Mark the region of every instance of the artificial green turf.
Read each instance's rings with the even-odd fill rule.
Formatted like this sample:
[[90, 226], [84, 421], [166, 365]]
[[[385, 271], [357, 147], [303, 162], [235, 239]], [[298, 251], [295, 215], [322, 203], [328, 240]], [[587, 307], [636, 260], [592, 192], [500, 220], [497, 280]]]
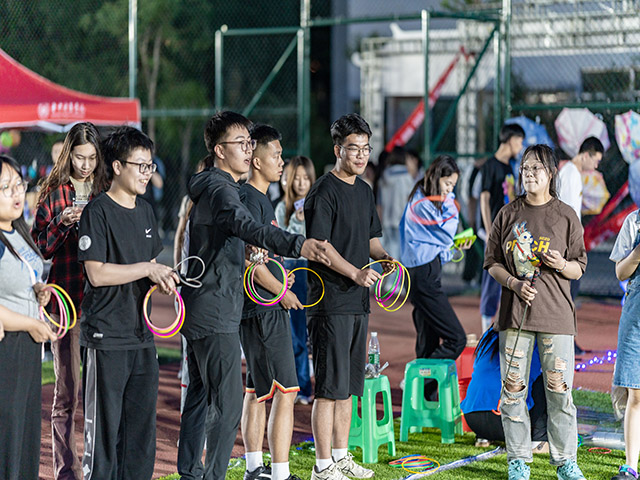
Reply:
[[[410, 433], [408, 442], [396, 442], [396, 456], [390, 457], [385, 446], [381, 446], [378, 451], [378, 464], [366, 465], [375, 471], [375, 480], [397, 480], [409, 475], [409, 472], [388, 465], [389, 461], [406, 455], [421, 454], [444, 464], [469, 456], [476, 455], [494, 449], [496, 445], [486, 448], [474, 448], [475, 434], [471, 433], [456, 437], [456, 444], [441, 444], [439, 429], [426, 429], [424, 433]], [[438, 480], [481, 479], [505, 479], [507, 475], [506, 454], [502, 454], [485, 461], [473, 463], [454, 470], [438, 472], [432, 476]], [[624, 463], [624, 452], [615, 450], [605, 455], [588, 451], [588, 446], [578, 448], [578, 463], [587, 479], [608, 479], [617, 472], [618, 466]], [[290, 471], [304, 480], [309, 479], [315, 460], [312, 444], [306, 443], [292, 447], [290, 458]], [[610, 413], [611, 405], [608, 394], [583, 390], [574, 390], [574, 400], [577, 406], [594, 411]], [[531, 465], [532, 478], [556, 478], [555, 467], [549, 465], [549, 454], [536, 454]], [[230, 480], [242, 480], [245, 463], [240, 459], [232, 459], [226, 478]], [[396, 439], [399, 438], [399, 419], [395, 419]], [[170, 480], [179, 479], [178, 474], [163, 477], [162, 480]], [[357, 448], [354, 454], [357, 461], [361, 462], [361, 451]]]
[[[181, 353], [179, 349], [160, 347], [156, 347], [159, 364], [162, 365], [172, 363], [179, 362], [181, 358]], [[51, 384], [55, 382], [55, 376], [53, 368], [53, 361], [42, 362], [42, 385]]]

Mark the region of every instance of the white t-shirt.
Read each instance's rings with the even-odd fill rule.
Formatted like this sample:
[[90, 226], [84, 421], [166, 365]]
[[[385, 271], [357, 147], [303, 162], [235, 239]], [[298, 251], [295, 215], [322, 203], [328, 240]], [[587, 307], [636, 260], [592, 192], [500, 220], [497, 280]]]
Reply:
[[576, 213], [579, 219], [581, 219], [582, 198], [583, 188], [581, 173], [572, 161], [568, 161], [559, 172], [558, 198], [563, 202], [571, 206]]

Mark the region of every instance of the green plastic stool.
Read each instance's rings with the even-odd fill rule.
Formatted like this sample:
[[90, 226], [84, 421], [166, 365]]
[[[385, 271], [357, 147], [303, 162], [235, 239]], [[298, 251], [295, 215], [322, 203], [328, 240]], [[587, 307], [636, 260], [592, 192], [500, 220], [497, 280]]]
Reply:
[[[368, 463], [378, 463], [378, 446], [388, 443], [388, 452], [391, 457], [396, 454], [390, 384], [387, 376], [381, 375], [376, 378], [365, 378], [363, 397], [352, 396], [352, 419], [348, 444], [349, 448], [360, 447], [363, 452], [363, 462]], [[377, 420], [376, 407], [376, 396], [378, 392], [382, 392], [384, 415], [381, 420]], [[358, 399], [361, 403], [361, 415], [358, 415]]]
[[[400, 436], [400, 441], [407, 441], [409, 432], [421, 432], [423, 427], [434, 427], [441, 429], [441, 443], [455, 443], [455, 434], [463, 434], [462, 415], [460, 407], [460, 400], [455, 361], [447, 359], [416, 359], [405, 366], [405, 384], [402, 401]], [[426, 401], [424, 397], [424, 379], [432, 379], [438, 381], [438, 402]]]

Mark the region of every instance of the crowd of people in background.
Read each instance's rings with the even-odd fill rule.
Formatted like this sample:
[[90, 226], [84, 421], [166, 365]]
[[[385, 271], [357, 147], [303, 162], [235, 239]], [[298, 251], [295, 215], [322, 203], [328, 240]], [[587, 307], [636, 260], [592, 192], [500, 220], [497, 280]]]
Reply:
[[[295, 404], [313, 404], [311, 417], [316, 459], [311, 480], [341, 480], [373, 477], [375, 472], [356, 463], [347, 448], [353, 395], [363, 395], [370, 287], [394, 270], [397, 259], [406, 266], [413, 285], [409, 295], [416, 334], [415, 358], [457, 359], [467, 344], [467, 336], [442, 287], [443, 266], [467, 251], [471, 281], [482, 265], [480, 320], [484, 334], [476, 351], [473, 375], [462, 408], [479, 442], [506, 441], [509, 480], [529, 480], [532, 454], [545, 441], [560, 480], [583, 480], [577, 461], [577, 419], [571, 395], [577, 324], [574, 300], [587, 260], [580, 220], [581, 171], [597, 168], [605, 150], [598, 139], [586, 138], [578, 154], [560, 169], [554, 151], [543, 145], [532, 145], [520, 156], [526, 132], [516, 124], [503, 125], [496, 154], [476, 166], [467, 179], [468, 209], [461, 212], [454, 192], [463, 173], [453, 157], [441, 154], [424, 171], [419, 155], [400, 146], [380, 154], [375, 168], [369, 163], [371, 129], [357, 113], [341, 116], [330, 128], [335, 164], [317, 180], [313, 159], [300, 155], [284, 161], [282, 135], [272, 126], [253, 123], [240, 114], [228, 111], [215, 114], [207, 123], [204, 135], [208, 156], [199, 163], [180, 206], [173, 250], [174, 269], [156, 261], [163, 248], [155, 205], [163, 185], [161, 163], [148, 136], [132, 127], [120, 127], [102, 138], [93, 124], [78, 123], [52, 149], [53, 165], [30, 192], [22, 168], [10, 157], [0, 156], [0, 400], [1, 478], [38, 478], [40, 435], [40, 343], [51, 341], [56, 380], [51, 420], [55, 479], [151, 478], [155, 459], [155, 413], [159, 374], [153, 336], [145, 326], [140, 304], [153, 284], [166, 295], [179, 286], [184, 303], [181, 421], [177, 468], [181, 478], [224, 479], [236, 434], [241, 427], [246, 459], [245, 480], [299, 480], [288, 466]], [[640, 439], [634, 420], [640, 413], [634, 334], [638, 327], [634, 283], [639, 261], [638, 211], [627, 218], [611, 255], [619, 279], [632, 278], [621, 321], [619, 357], [614, 379], [621, 410], [626, 408], [625, 433], [627, 460], [614, 479], [636, 478]], [[42, 287], [44, 278], [63, 287], [79, 310], [79, 326], [59, 340], [40, 318], [38, 308], [49, 304], [51, 293]], [[242, 271], [252, 265], [256, 297], [269, 298], [290, 285], [279, 304], [258, 303], [243, 293]], [[474, 226], [485, 249], [483, 263], [473, 256], [474, 238], [454, 239], [464, 221]], [[75, 450], [74, 417], [82, 389], [85, 441], [82, 456]], [[262, 446], [266, 431], [272, 464], [264, 464]], [[437, 398], [437, 383], [425, 385], [425, 398]], [[201, 286], [180, 282], [201, 272]], [[241, 350], [248, 365], [244, 387], [241, 372]], [[371, 258], [381, 263], [382, 271], [367, 267]], [[60, 319], [59, 305], [51, 306], [52, 317]], [[282, 188], [277, 199], [270, 197], [275, 184]], [[268, 420], [264, 404], [269, 399], [273, 403]], [[24, 216], [33, 217], [30, 230]]]

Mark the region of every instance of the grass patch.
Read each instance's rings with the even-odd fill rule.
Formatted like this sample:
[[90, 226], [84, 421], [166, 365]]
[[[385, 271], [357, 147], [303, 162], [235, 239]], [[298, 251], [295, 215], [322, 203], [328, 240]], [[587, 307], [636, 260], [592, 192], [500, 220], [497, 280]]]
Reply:
[[[158, 363], [162, 365], [179, 362], [181, 359], [181, 353], [180, 349], [161, 347], [157, 347]], [[55, 381], [55, 375], [52, 361], [42, 362], [42, 385], [53, 384]]]
[[[475, 448], [475, 434], [471, 433], [456, 437], [456, 444], [441, 444], [439, 429], [426, 429], [424, 433], [410, 434], [408, 442], [398, 442], [400, 421], [397, 417], [395, 421], [396, 439], [396, 455], [392, 457], [388, 455], [387, 446], [381, 446], [378, 451], [378, 463], [366, 466], [375, 470], [375, 480], [397, 480], [406, 477], [410, 473], [390, 466], [387, 462], [406, 455], [421, 454], [444, 464], [466, 457], [479, 454], [494, 449], [493, 445], [488, 448]], [[506, 453], [482, 462], [473, 463], [457, 469], [436, 473], [435, 480], [458, 480], [462, 478], [481, 479], [493, 479], [506, 478], [507, 474]], [[624, 463], [624, 452], [614, 450], [611, 454], [605, 455], [588, 452], [588, 447], [579, 447], [578, 452], [578, 462], [586, 478], [609, 478], [616, 473], [619, 466]], [[307, 442], [292, 447], [290, 457], [290, 470], [304, 480], [308, 480], [315, 462], [315, 456], [312, 443]], [[574, 390], [574, 401], [577, 406], [593, 411], [608, 413], [612, 412], [609, 394], [582, 390]], [[548, 454], [536, 454], [531, 465], [532, 478], [556, 478], [555, 467], [550, 465]], [[226, 478], [230, 480], [242, 480], [245, 467], [244, 459], [231, 459], [230, 466]], [[361, 462], [362, 454], [361, 449], [355, 449], [354, 455], [357, 461]], [[175, 480], [180, 477], [176, 474], [161, 478], [161, 480]]]

